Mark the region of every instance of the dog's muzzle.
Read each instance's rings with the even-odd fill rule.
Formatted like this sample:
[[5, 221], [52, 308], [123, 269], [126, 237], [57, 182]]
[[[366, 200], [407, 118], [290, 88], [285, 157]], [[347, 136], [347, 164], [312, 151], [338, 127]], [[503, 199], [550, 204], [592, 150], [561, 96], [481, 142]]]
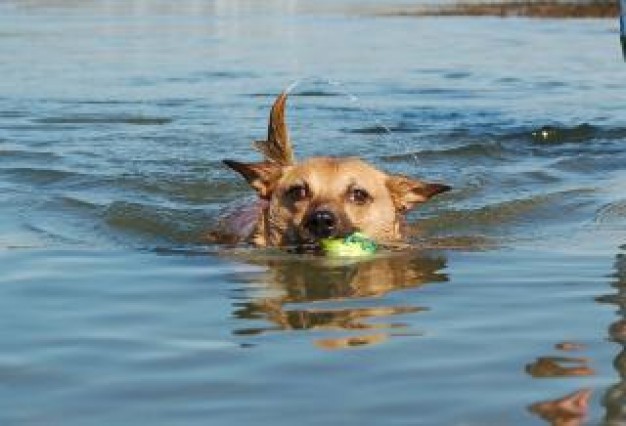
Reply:
[[311, 236], [317, 239], [333, 237], [338, 236], [340, 229], [340, 224], [339, 219], [335, 213], [327, 209], [319, 209], [312, 212], [307, 218], [304, 224], [304, 227]]

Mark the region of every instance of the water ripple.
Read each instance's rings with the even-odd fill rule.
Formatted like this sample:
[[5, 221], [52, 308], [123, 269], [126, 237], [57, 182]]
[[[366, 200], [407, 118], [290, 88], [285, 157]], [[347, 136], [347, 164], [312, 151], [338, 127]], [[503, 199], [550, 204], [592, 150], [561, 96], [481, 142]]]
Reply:
[[105, 210], [105, 219], [107, 224], [117, 230], [129, 234], [151, 239], [162, 240], [172, 243], [185, 243], [200, 242], [202, 238], [210, 219], [203, 210], [191, 210], [187, 208], [175, 208], [122, 201], [112, 202]]
[[78, 124], [82, 125], [97, 124], [118, 124], [141, 125], [162, 125], [170, 123], [174, 120], [168, 117], [155, 117], [135, 115], [80, 115], [57, 116], [34, 119], [33, 122], [40, 124]]
[[597, 212], [595, 218], [596, 223], [603, 225], [622, 225], [626, 224], [626, 200], [621, 200], [612, 202], [600, 208]]

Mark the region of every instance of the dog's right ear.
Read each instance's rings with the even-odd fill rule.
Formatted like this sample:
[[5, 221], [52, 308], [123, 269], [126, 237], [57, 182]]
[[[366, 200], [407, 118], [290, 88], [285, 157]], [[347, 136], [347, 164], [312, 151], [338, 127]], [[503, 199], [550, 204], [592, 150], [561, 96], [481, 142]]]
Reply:
[[258, 193], [261, 198], [266, 199], [270, 198], [276, 184], [282, 175], [284, 169], [281, 165], [268, 161], [257, 163], [243, 163], [231, 160], [223, 160], [223, 163], [243, 176], [246, 180]]

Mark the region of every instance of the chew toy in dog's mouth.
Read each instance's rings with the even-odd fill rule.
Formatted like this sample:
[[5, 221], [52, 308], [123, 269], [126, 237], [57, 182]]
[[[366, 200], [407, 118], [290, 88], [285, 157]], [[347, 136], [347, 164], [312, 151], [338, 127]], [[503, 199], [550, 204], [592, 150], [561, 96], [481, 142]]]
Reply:
[[354, 232], [341, 237], [331, 237], [309, 242], [298, 244], [287, 249], [288, 252], [299, 254], [309, 254], [320, 255], [328, 257], [362, 257], [372, 255], [376, 253], [380, 247], [375, 241], [364, 234], [360, 232]]
[[327, 238], [320, 240], [320, 247], [323, 254], [334, 257], [356, 257], [372, 255], [378, 250], [378, 246], [374, 240], [359, 232], [355, 232], [353, 233], [341, 238]]

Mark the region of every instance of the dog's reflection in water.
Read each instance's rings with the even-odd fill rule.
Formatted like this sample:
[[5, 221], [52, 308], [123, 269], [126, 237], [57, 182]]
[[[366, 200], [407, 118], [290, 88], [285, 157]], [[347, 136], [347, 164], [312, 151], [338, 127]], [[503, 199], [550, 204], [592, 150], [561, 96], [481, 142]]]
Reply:
[[361, 260], [334, 259], [319, 257], [284, 256], [250, 259], [246, 261], [268, 267], [264, 272], [254, 273], [250, 281], [263, 286], [262, 294], [246, 299], [236, 304], [235, 318], [268, 321], [271, 325], [239, 329], [234, 332], [239, 335], [255, 335], [270, 331], [287, 330], [314, 330], [324, 337], [315, 338], [316, 346], [326, 349], [339, 349], [381, 343], [393, 335], [419, 334], [407, 331], [408, 325], [391, 319], [395, 316], [420, 312], [428, 308], [383, 299], [382, 296], [397, 290], [419, 287], [423, 284], [447, 281], [447, 277], [442, 271], [446, 264], [445, 259], [437, 255], [426, 255], [422, 253], [409, 252], [384, 254]]
[[535, 403], [528, 407], [530, 411], [536, 414], [553, 426], [579, 426], [583, 425], [588, 413], [590, 399], [592, 391], [589, 389], [581, 389], [557, 399], [543, 401]]

